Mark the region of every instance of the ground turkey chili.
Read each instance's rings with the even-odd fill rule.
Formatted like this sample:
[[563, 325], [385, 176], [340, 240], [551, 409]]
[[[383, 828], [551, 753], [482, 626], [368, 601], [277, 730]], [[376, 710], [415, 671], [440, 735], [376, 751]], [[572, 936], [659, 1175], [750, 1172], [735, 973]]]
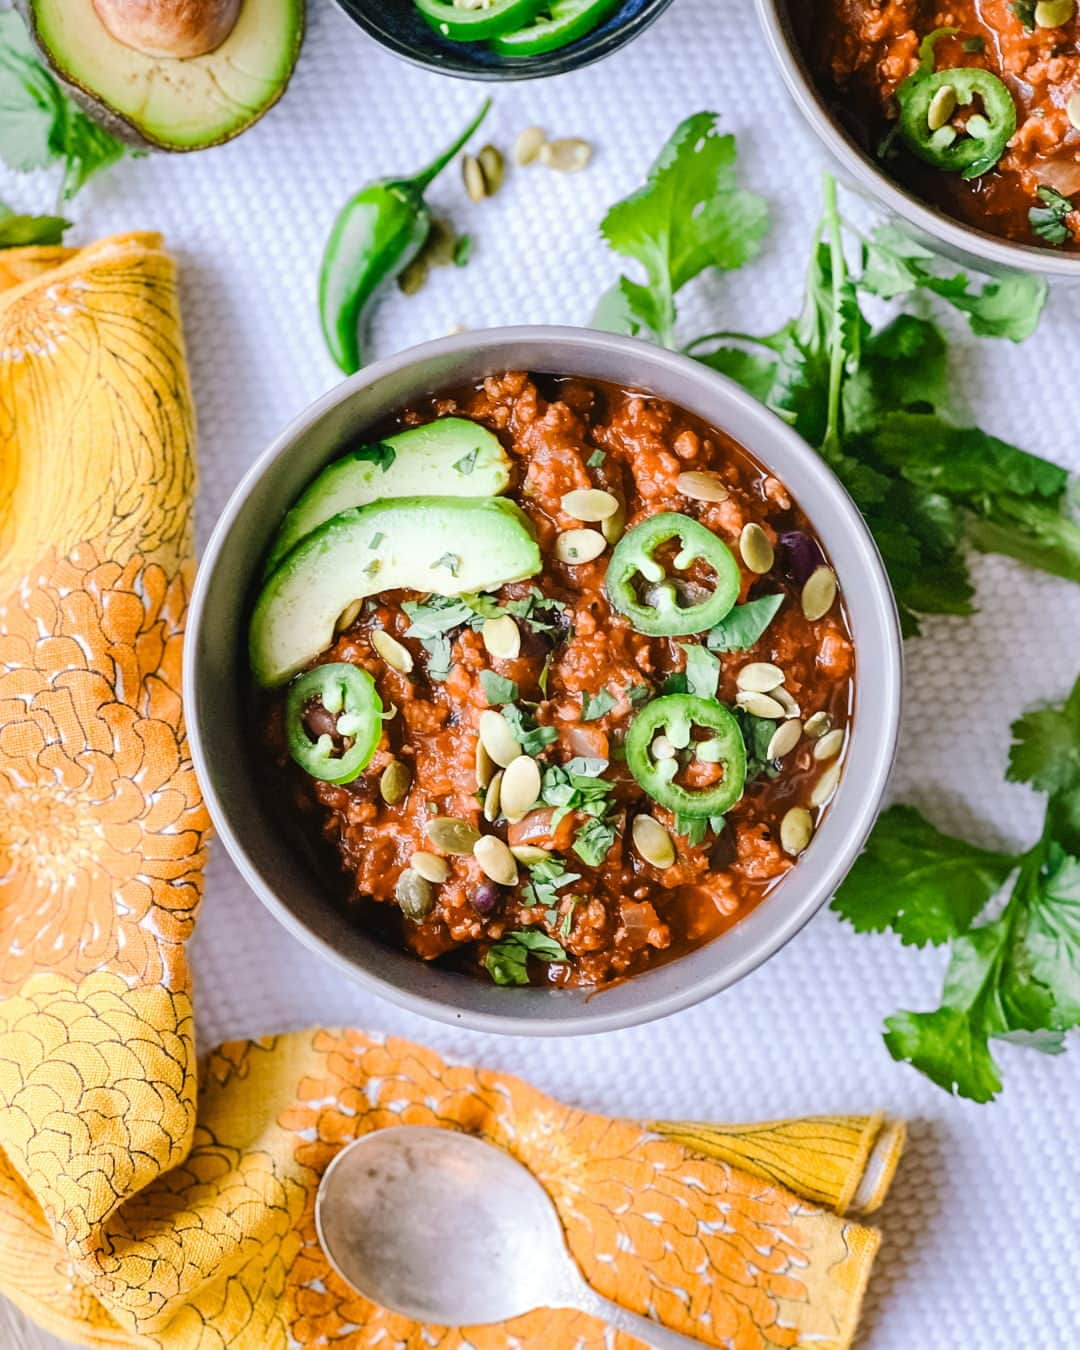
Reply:
[[965, 223], [1012, 240], [1072, 249], [1080, 242], [1080, 186], [1080, 14], [1076, 0], [958, 0], [946, 5], [932, 0], [817, 0], [791, 8], [803, 48], [836, 116], [894, 176]]
[[[358, 922], [418, 955], [498, 982], [598, 986], [638, 972], [713, 938], [757, 905], [796, 863], [836, 785], [853, 703], [853, 648], [833, 574], [806, 518], [785, 489], [733, 441], [668, 403], [608, 384], [512, 372], [409, 408], [381, 436], [454, 416], [492, 431], [509, 460], [506, 495], [523, 510], [543, 562], [539, 572], [484, 594], [454, 597], [388, 589], [351, 606], [335, 639], [295, 679], [260, 694], [257, 754], [269, 804], [321, 854]], [[321, 752], [336, 766], [352, 755], [372, 756], [357, 776], [314, 766]], [[344, 666], [350, 670], [326, 709], [317, 690]]]

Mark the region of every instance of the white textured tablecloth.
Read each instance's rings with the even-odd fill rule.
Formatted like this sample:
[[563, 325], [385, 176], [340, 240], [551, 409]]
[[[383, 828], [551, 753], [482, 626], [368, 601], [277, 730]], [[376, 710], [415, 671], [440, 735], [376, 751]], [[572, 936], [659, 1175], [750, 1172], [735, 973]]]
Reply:
[[[856, 936], [827, 910], [759, 972], [711, 1002], [655, 1025], [589, 1039], [538, 1042], [466, 1033], [413, 1017], [352, 986], [277, 926], [215, 846], [194, 953], [201, 1042], [342, 1021], [423, 1040], [451, 1056], [520, 1073], [544, 1089], [588, 1109], [633, 1115], [739, 1119], [880, 1108], [910, 1120], [910, 1145], [880, 1223], [886, 1235], [869, 1291], [860, 1345], [866, 1350], [1056, 1350], [1080, 1344], [1077, 1133], [1080, 1122], [1080, 1053], [1057, 1059], [998, 1045], [1006, 1090], [992, 1106], [957, 1102], [887, 1055], [879, 1030], [891, 1010], [935, 1006], [946, 954], [905, 950], [891, 937]], [[484, 91], [405, 66], [371, 43], [325, 0], [314, 0], [306, 46], [287, 98], [253, 131], [219, 150], [127, 162], [93, 183], [73, 206], [79, 242], [119, 229], [160, 228], [182, 263], [183, 310], [201, 429], [200, 535], [203, 539], [244, 469], [288, 420], [337, 379], [320, 337], [314, 294], [322, 244], [340, 202], [370, 176], [416, 169], [468, 118]], [[749, 0], [678, 0], [655, 27], [623, 53], [592, 69], [541, 83], [499, 88], [485, 135], [504, 146], [528, 123], [593, 141], [597, 153], [588, 173], [563, 177], [539, 168], [512, 173], [498, 198], [472, 208], [451, 169], [430, 194], [434, 206], [476, 237], [469, 267], [440, 269], [415, 299], [392, 294], [375, 324], [376, 349], [384, 353], [465, 326], [526, 322], [587, 323], [594, 299], [618, 269], [595, 232], [604, 208], [637, 184], [663, 141], [685, 114], [711, 107], [738, 136], [745, 182], [770, 197], [775, 223], [764, 258], [741, 274], [702, 286], [695, 307], [724, 326], [766, 331], [794, 312], [819, 199], [821, 156], [772, 70]], [[894, 796], [921, 805], [938, 823], [988, 845], [1027, 842], [1039, 826], [1041, 799], [1003, 781], [1009, 722], [1030, 702], [1062, 697], [1080, 667], [1080, 589], [996, 559], [975, 561], [980, 615], [932, 622], [907, 648], [907, 705]], [[954, 386], [985, 427], [1080, 470], [1075, 293], [1056, 293], [1038, 335], [1022, 347], [959, 337]], [[0, 196], [26, 209], [46, 207], [52, 185], [0, 172]]]

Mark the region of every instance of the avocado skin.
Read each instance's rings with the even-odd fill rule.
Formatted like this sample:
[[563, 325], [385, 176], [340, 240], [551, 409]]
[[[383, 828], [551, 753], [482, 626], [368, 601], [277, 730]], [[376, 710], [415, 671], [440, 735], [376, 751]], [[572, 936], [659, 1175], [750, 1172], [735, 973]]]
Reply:
[[[282, 560], [257, 595], [249, 627], [249, 661], [255, 681], [265, 688], [283, 684], [332, 643], [337, 618], [352, 601], [388, 590], [409, 589], [425, 593], [452, 596], [492, 589], [539, 573], [543, 562], [528, 516], [507, 498], [416, 497], [385, 500], [339, 513], [302, 539]], [[367, 571], [379, 548], [390, 554], [386, 567], [376, 572]], [[443, 555], [453, 549], [460, 573], [441, 567]], [[394, 555], [394, 538], [404, 553]], [[371, 542], [377, 534], [383, 536], [373, 550]]]
[[189, 153], [223, 144], [246, 131], [266, 114], [286, 92], [297, 62], [306, 30], [306, 0], [297, 0], [299, 17], [286, 74], [270, 98], [250, 119], [225, 134], [189, 145], [169, 144], [158, 139], [112, 107], [103, 96], [82, 84], [67, 70], [58, 63], [39, 33], [32, 0], [13, 0], [13, 8], [22, 17], [34, 46], [44, 64], [63, 89], [90, 118], [123, 143], [143, 151], [163, 151], [171, 153]]

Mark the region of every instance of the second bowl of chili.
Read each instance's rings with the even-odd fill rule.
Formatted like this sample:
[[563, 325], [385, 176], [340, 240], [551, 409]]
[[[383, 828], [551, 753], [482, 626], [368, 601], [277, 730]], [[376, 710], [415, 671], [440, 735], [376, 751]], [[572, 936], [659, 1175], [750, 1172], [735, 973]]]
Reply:
[[209, 544], [193, 600], [185, 679], [189, 728], [199, 776], [221, 837], [255, 890], [289, 927], [355, 977], [409, 1008], [472, 1026], [545, 1035], [600, 1030], [657, 1017], [717, 991], [775, 951], [832, 893], [871, 827], [891, 763], [898, 724], [900, 653], [895, 611], [876, 551], [861, 519], [828, 469], [790, 430], [734, 386], [686, 358], [605, 334], [553, 328], [458, 335], [374, 365], [326, 396], [270, 449], [237, 491]]

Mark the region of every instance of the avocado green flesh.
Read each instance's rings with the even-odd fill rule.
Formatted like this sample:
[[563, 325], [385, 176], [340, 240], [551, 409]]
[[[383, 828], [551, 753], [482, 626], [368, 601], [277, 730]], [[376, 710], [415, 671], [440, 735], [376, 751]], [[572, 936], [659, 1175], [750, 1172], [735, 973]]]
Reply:
[[298, 542], [320, 525], [347, 508], [366, 506], [374, 501], [430, 494], [457, 497], [491, 497], [503, 492], [509, 481], [510, 462], [497, 438], [490, 431], [466, 419], [449, 417], [384, 438], [383, 443], [395, 450], [394, 460], [385, 468], [365, 455], [364, 449], [344, 455], [321, 472], [286, 515], [269, 553], [266, 568], [268, 574]]
[[182, 60], [145, 55], [119, 41], [104, 27], [91, 0], [28, 0], [35, 41], [58, 76], [151, 143], [165, 149], [195, 149], [222, 142], [244, 130], [274, 103], [286, 86], [298, 54], [303, 33], [304, 0], [244, 0], [235, 29], [217, 49], [202, 56]]
[[490, 589], [537, 574], [542, 560], [527, 517], [515, 504], [503, 498], [412, 497], [346, 510], [323, 524], [286, 556], [263, 587], [255, 605], [249, 631], [249, 660], [256, 681], [265, 688], [282, 684], [331, 644], [339, 615], [354, 601], [386, 590], [405, 589], [450, 596]]

